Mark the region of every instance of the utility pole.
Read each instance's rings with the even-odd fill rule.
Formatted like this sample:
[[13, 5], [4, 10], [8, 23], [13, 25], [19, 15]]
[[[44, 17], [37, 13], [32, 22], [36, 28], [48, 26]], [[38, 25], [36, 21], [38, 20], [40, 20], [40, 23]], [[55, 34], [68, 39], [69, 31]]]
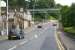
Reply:
[[0, 1], [0, 17], [1, 15], [1, 0]]
[[[0, 1], [0, 18], [1, 16], [1, 0]], [[1, 22], [1, 21], [0, 20], [0, 22]], [[1, 25], [0, 27], [1, 28]], [[0, 29], [0, 30], [1, 30], [2, 29]]]
[[33, 16], [32, 14], [33, 18], [33, 22], [34, 20], [34, 12], [35, 4], [35, 0], [34, 0], [33, 9]]
[[34, 16], [35, 16], [34, 12], [35, 13], [34, 11], [36, 2], [36, 0], [34, 0], [33, 8], [33, 20], [35, 25], [35, 17]]
[[8, 36], [8, 0], [7, 1], [6, 5], [7, 3], [6, 8], [7, 6], [7, 17], [6, 15], [7, 19], [6, 17], [6, 22], [7, 34]]
[[59, 29], [62, 30], [63, 29], [62, 22], [61, 23], [62, 20], [62, 16], [60, 11], [61, 9], [60, 7], [59, 12]]

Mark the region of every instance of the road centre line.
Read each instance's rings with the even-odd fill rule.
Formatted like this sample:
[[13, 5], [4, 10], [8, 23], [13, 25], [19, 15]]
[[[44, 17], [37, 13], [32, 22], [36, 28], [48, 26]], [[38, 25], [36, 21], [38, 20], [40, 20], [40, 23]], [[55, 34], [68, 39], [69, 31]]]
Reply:
[[[49, 28], [45, 28], [44, 30], [40, 32], [40, 35], [44, 33], [44, 31], [45, 31]], [[38, 38], [39, 35], [35, 34], [34, 37], [37, 38]]]

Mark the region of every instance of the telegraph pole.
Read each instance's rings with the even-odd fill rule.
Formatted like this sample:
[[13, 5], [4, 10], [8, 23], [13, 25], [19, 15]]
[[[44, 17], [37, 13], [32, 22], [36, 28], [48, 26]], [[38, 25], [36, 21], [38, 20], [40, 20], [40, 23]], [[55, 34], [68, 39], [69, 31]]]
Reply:
[[33, 9], [33, 20], [35, 25], [35, 16], [34, 18], [35, 14], [34, 15], [35, 12], [34, 11], [36, 2], [38, 1], [36, 0], [34, 0]]
[[6, 15], [7, 19], [6, 17], [6, 22], [7, 34], [8, 36], [8, 0], [7, 1], [6, 5], [7, 4], [6, 6], [7, 10], [7, 17]]
[[32, 14], [33, 18], [33, 22], [34, 20], [34, 12], [35, 4], [35, 0], [34, 0], [33, 9], [33, 16]]
[[0, 17], [1, 15], [1, 0], [0, 1]]

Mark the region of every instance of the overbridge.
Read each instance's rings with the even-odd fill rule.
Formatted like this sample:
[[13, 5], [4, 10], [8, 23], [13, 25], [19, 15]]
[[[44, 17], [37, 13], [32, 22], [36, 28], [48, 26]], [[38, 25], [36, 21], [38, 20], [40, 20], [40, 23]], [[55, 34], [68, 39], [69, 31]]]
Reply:
[[50, 9], [28, 9], [28, 11], [33, 12], [34, 12], [37, 13], [35, 12], [42, 13], [60, 13], [60, 9], [52, 8]]

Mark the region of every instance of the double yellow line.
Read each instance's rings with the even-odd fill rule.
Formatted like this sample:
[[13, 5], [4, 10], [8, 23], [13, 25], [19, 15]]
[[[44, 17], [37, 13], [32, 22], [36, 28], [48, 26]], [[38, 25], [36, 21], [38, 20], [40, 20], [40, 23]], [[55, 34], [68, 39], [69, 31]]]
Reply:
[[58, 38], [57, 34], [55, 32], [55, 36], [57, 44], [59, 48], [59, 50], [65, 50], [64, 46], [62, 44]]

